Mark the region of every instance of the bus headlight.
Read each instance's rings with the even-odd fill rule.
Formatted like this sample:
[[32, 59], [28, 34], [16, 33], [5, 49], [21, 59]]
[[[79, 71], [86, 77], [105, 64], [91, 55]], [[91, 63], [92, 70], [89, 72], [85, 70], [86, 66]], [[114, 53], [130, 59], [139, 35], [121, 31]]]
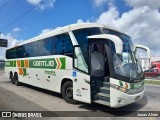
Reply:
[[110, 88], [111, 87], [122, 92], [126, 93], [130, 90], [128, 89], [114, 84], [110, 84]]

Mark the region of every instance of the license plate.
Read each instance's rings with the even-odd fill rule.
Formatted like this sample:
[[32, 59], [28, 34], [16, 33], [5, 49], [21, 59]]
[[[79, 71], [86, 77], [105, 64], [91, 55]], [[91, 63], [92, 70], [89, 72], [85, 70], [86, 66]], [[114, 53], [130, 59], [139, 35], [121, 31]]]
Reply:
[[135, 99], [135, 101], [139, 100], [140, 98], [140, 96], [137, 96]]

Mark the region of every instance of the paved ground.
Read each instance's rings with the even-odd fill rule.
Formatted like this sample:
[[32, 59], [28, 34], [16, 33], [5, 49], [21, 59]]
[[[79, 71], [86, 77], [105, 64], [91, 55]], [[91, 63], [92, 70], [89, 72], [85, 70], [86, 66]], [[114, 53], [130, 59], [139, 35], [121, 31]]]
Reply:
[[[11, 111], [91, 111], [96, 113], [100, 113], [111, 116], [115, 116], [119, 115], [118, 112], [123, 112], [122, 118], [118, 118], [121, 120], [126, 119], [134, 119], [132, 118], [123, 118], [123, 115], [127, 117], [131, 115], [136, 111], [160, 111], [160, 86], [156, 86], [146, 85], [145, 88], [145, 94], [143, 98], [139, 101], [130, 105], [116, 109], [113, 109], [102, 105], [96, 104], [91, 104], [79, 103], [75, 105], [66, 103], [62, 98], [60, 94], [49, 91], [44, 90], [34, 87], [27, 85], [20, 86], [16, 86], [10, 83], [9, 79], [5, 78], [1, 73], [0, 78], [0, 111], [8, 110]], [[77, 118], [73, 117], [75, 118], [66, 118], [69, 119], [91, 119], [89, 118]], [[97, 118], [94, 119], [103, 119], [99, 117]], [[74, 115], [77, 112], [73, 112]], [[66, 119], [64, 118], [58, 118], [61, 119]], [[115, 118], [109, 118], [112, 119], [117, 119]], [[131, 111], [129, 112], [124, 112], [126, 111]], [[4, 120], [2, 119], [0, 118], [0, 120]], [[160, 118], [156, 118], [157, 120]], [[57, 113], [54, 114], [57, 115]]]

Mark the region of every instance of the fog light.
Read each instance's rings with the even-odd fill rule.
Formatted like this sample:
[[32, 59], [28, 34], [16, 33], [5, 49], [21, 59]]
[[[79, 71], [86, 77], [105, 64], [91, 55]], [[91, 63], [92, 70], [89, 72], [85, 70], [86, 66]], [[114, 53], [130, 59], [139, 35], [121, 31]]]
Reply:
[[121, 98], [117, 98], [117, 103], [124, 103], [125, 101], [125, 99]]
[[119, 103], [122, 101], [119, 99], [118, 102]]

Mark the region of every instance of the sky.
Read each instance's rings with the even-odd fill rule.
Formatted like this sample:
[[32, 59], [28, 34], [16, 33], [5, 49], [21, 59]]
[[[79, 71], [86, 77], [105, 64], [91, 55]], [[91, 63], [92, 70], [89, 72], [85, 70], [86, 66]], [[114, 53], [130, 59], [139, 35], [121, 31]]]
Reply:
[[[0, 0], [0, 27], [1, 37], [8, 39], [9, 46], [13, 46], [23, 41], [31, 38], [54, 29], [58, 27], [63, 27], [63, 26], [76, 23], [87, 22], [95, 23], [95, 22], [107, 25], [115, 28], [131, 36], [133, 41], [137, 44], [147, 45], [151, 50], [152, 56], [160, 56], [160, 45], [159, 47], [160, 39], [160, 0], [43, 0], [41, 3], [41, 0]], [[5, 49], [0, 47], [0, 59], [4, 57]], [[32, 10], [26, 14], [17, 21], [16, 20], [25, 13], [30, 10]]]

